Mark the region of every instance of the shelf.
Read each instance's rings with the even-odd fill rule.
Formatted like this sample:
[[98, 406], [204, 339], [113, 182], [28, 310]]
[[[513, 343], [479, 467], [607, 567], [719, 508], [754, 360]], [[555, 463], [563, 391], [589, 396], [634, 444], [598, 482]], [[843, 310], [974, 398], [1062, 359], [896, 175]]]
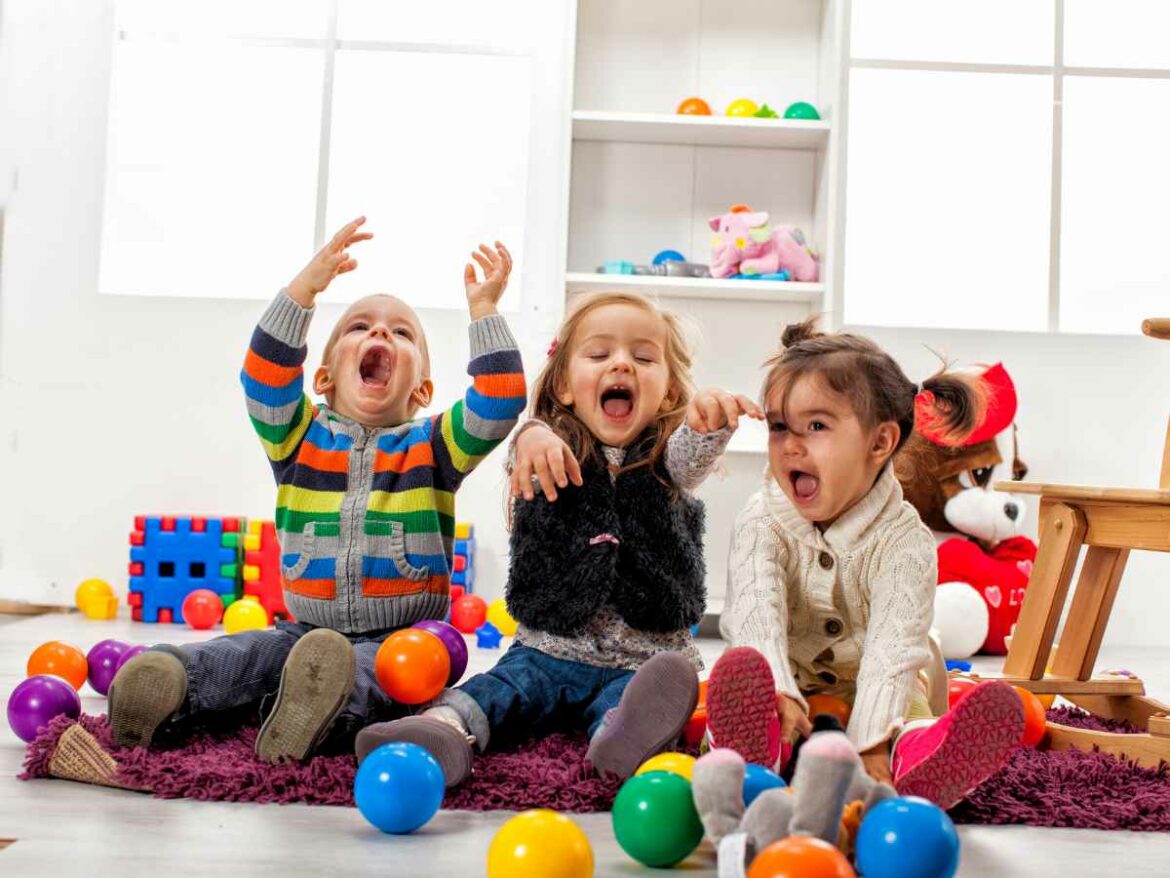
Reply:
[[735, 117], [588, 111], [573, 111], [573, 140], [578, 141], [593, 141], [676, 144], [685, 145], [819, 150], [827, 147], [830, 125], [822, 120], [761, 119]]
[[566, 276], [566, 290], [571, 295], [604, 290], [634, 290], [670, 298], [739, 301], [759, 301], [781, 303], [818, 303], [824, 292], [824, 284], [812, 283], [729, 279], [664, 277], [655, 276], [608, 274], [584, 272], [569, 272]]

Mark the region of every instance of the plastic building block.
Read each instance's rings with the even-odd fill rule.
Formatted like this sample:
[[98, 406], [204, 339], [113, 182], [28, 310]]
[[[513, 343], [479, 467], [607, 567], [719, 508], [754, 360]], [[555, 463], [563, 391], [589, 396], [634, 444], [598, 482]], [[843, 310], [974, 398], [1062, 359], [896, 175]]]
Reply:
[[224, 534], [238, 530], [240, 519], [181, 517], [140, 517], [135, 517], [135, 529], [130, 535], [130, 575], [128, 601], [135, 621], [183, 623], [181, 604], [190, 592], [200, 588], [210, 589], [221, 595], [234, 594], [238, 569], [236, 548], [224, 545]]
[[475, 557], [476, 545], [474, 523], [456, 523], [452, 563], [451, 586], [462, 586], [466, 593], [473, 593], [475, 577]]
[[484, 622], [480, 627], [476, 629], [477, 647], [489, 649], [496, 649], [500, 647], [502, 635], [499, 629], [489, 622]]
[[250, 521], [244, 539], [243, 595], [255, 597], [267, 613], [270, 626], [277, 619], [292, 619], [284, 601], [283, 592], [284, 585], [280, 567], [281, 554], [274, 521]]

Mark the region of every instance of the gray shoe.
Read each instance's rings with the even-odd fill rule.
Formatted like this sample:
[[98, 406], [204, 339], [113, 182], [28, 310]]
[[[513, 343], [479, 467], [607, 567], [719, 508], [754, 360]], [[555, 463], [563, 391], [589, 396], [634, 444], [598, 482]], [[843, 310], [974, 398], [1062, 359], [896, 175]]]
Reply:
[[126, 748], [149, 746], [158, 728], [174, 716], [186, 701], [188, 681], [184, 663], [170, 651], [149, 650], [130, 659], [119, 671], [111, 684], [108, 695], [108, 715], [115, 746]]
[[352, 645], [344, 635], [330, 629], [315, 629], [299, 639], [289, 653], [282, 672], [280, 685], [273, 708], [264, 722], [257, 737], [255, 751], [258, 758], [269, 763], [283, 759], [303, 760], [324, 740], [333, 724], [350, 699], [355, 683], [356, 663]]
[[409, 742], [421, 746], [435, 757], [443, 771], [446, 788], [452, 788], [461, 783], [472, 773], [472, 748], [466, 735], [449, 723], [433, 717], [419, 715], [388, 722], [373, 724], [362, 729], [356, 737], [355, 750], [359, 765], [370, 752], [384, 744], [394, 742]]

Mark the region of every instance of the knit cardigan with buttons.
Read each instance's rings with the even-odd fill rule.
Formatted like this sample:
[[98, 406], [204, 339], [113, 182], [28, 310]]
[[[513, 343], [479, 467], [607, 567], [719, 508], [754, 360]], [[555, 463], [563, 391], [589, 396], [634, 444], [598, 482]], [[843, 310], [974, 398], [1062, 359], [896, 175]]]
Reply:
[[889, 739], [900, 729], [921, 668], [929, 662], [928, 633], [932, 623], [937, 564], [935, 540], [908, 502], [888, 464], [869, 493], [823, 532], [801, 516], [770, 474], [735, 521], [721, 631], [728, 643], [756, 647], [770, 662], [778, 691], [805, 704], [803, 695], [824, 691], [854, 700], [847, 733], [860, 752]]

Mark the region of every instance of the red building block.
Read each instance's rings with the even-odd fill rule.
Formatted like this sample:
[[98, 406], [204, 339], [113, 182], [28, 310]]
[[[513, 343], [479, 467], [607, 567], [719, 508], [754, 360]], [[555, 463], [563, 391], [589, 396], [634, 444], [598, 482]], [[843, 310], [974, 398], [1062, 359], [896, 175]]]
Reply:
[[275, 524], [271, 521], [249, 521], [247, 533], [244, 538], [243, 592], [245, 596], [255, 596], [268, 614], [270, 625], [276, 618], [292, 620], [283, 598], [284, 583], [281, 573], [281, 553], [275, 530]]

